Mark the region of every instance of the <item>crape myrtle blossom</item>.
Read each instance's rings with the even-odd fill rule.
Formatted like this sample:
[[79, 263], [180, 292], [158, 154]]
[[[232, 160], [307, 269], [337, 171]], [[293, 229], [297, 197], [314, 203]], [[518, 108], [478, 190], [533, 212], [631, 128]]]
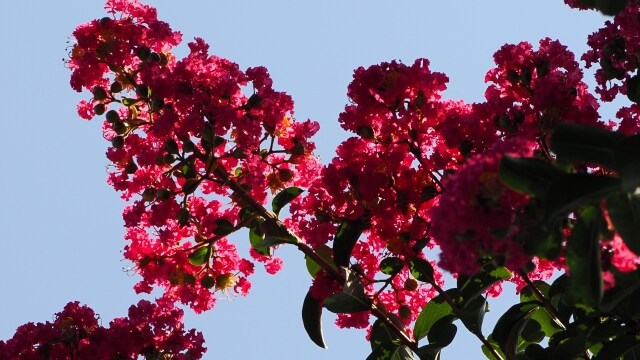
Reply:
[[[200, 38], [189, 44], [189, 54], [183, 59], [176, 58], [170, 50], [181, 42], [181, 36], [157, 18], [155, 8], [132, 1], [109, 1], [106, 6], [111, 16], [79, 26], [73, 34], [75, 41], [68, 64], [72, 72], [71, 85], [76, 90], [86, 89], [92, 91], [92, 98], [81, 102], [78, 108], [81, 117], [104, 116], [103, 135], [113, 144], [106, 153], [112, 163], [108, 181], [130, 203], [124, 211], [127, 244], [124, 254], [143, 278], [134, 288], [139, 292], [150, 292], [156, 285], [165, 289], [164, 299], [189, 304], [197, 313], [214, 307], [217, 292], [232, 292], [246, 295], [251, 287], [248, 277], [254, 272], [253, 261], [264, 263], [269, 274], [281, 270], [282, 262], [271, 253], [259, 254], [253, 251], [250, 258], [243, 258], [225, 236], [257, 220], [254, 213], [240, 211], [246, 204], [228, 187], [231, 182], [261, 205], [265, 204], [269, 195], [289, 186], [306, 187], [321, 169], [312, 153], [316, 147], [309, 139], [319, 128], [313, 121], [297, 122], [293, 117], [293, 102], [287, 94], [273, 90], [268, 72], [262, 66], [241, 71], [236, 63], [208, 54], [209, 46]], [[243, 88], [252, 89], [250, 94], [244, 93]]]
[[108, 327], [102, 326], [98, 315], [90, 308], [77, 302], [69, 302], [62, 311], [56, 314], [53, 322], [39, 323], [28, 323], [19, 327], [13, 337], [5, 342], [0, 340], [0, 358], [9, 360], [80, 359], [110, 360], [115, 359], [137, 359], [141, 356], [147, 359], [165, 358], [170, 359], [200, 359], [206, 350], [203, 346], [204, 340], [201, 333], [183, 329], [183, 310], [173, 307], [172, 303], [160, 300], [156, 305], [142, 299], [138, 304], [130, 307], [126, 318], [117, 318], [111, 321]]
[[[107, 180], [128, 203], [123, 212], [126, 244], [124, 254], [142, 279], [134, 286], [137, 292], [149, 293], [157, 286], [163, 290], [158, 309], [179, 301], [199, 313], [214, 308], [218, 296], [248, 295], [256, 263], [261, 263], [269, 274], [275, 274], [284, 266], [271, 247], [255, 246], [267, 238], [293, 243], [321, 268], [313, 276], [310, 293], [317, 304], [344, 290], [346, 274], [356, 278], [371, 305], [368, 310], [337, 315], [338, 327], [368, 328], [374, 316], [394, 326], [412, 344], [410, 326], [428, 302], [443, 291], [442, 269], [456, 276], [476, 273], [487, 260], [527, 276], [530, 280], [549, 279], [564, 261], [539, 259], [527, 254], [519, 238], [531, 225], [523, 215], [532, 198], [508, 189], [498, 177], [499, 162], [505, 155], [554, 161], [548, 145], [550, 135], [562, 121], [611, 128], [599, 120], [597, 100], [588, 90], [575, 55], [556, 40], [542, 38], [537, 47], [527, 42], [503, 45], [494, 55], [496, 66], [486, 73], [485, 101], [473, 104], [441, 98], [449, 78], [430, 69], [427, 58], [409, 64], [393, 61], [356, 69], [347, 93], [350, 101], [338, 118], [342, 128], [354, 134], [338, 146], [335, 157], [326, 165], [319, 164], [311, 138], [319, 129], [318, 122], [295, 120], [292, 97], [275, 90], [267, 70], [261, 66], [243, 70], [232, 61], [210, 54], [210, 46], [198, 37], [188, 44], [188, 54], [180, 60], [171, 50], [182, 42], [181, 35], [157, 18], [156, 10], [135, 0], [109, 0], [105, 7], [111, 16], [79, 26], [73, 34], [75, 41], [70, 53], [71, 87], [77, 91], [88, 90], [92, 94], [78, 104], [78, 114], [84, 119], [101, 118], [103, 135], [111, 144], [106, 155], [111, 163]], [[606, 101], [623, 92], [637, 63], [636, 15], [638, 6], [632, 5], [589, 39], [593, 50], [582, 57], [589, 65], [602, 58], [596, 92]], [[616, 237], [602, 242], [603, 257], [610, 255], [610, 265], [623, 272], [637, 267], [638, 258]], [[273, 196], [296, 187], [307, 191], [290, 202], [289, 215], [281, 221], [265, 206]], [[638, 131], [637, 105], [619, 110], [620, 131], [628, 135]], [[230, 234], [249, 227], [250, 253], [241, 255]], [[435, 267], [432, 279], [421, 281], [409, 268], [417, 260]], [[344, 231], [351, 237], [341, 260], [334, 250], [346, 243]], [[502, 287], [497, 282], [486, 293], [497, 297]], [[440, 249], [439, 262], [432, 259], [430, 249]], [[613, 34], [616, 28], [625, 29], [622, 41]], [[605, 87], [611, 79], [626, 80], [621, 84]], [[522, 278], [515, 276], [518, 292], [525, 284]]]

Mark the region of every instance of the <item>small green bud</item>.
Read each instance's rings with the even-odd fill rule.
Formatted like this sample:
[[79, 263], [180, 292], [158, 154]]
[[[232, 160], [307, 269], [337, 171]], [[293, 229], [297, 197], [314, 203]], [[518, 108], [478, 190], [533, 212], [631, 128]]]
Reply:
[[172, 139], [170, 139], [165, 142], [164, 147], [165, 151], [170, 154], [177, 154], [179, 153], [179, 149], [178, 145], [176, 141]]
[[146, 85], [142, 84], [138, 85], [137, 85], [135, 90], [137, 95], [142, 98], [148, 98], [149, 94], [149, 89]]
[[104, 114], [104, 113], [106, 109], [104, 104], [100, 103], [94, 106], [94, 113], [99, 116]]
[[156, 196], [158, 200], [162, 201], [167, 200], [171, 197], [172, 193], [169, 189], [159, 189]]
[[194, 143], [190, 140], [186, 139], [188, 140], [183, 141], [182, 148], [184, 152], [190, 153], [194, 151], [196, 147]]
[[189, 221], [190, 215], [189, 211], [185, 208], [181, 208], [177, 215], [177, 220], [180, 225], [183, 226], [187, 225]]
[[154, 200], [155, 200], [157, 192], [155, 188], [151, 187], [149, 187], [144, 190], [142, 194], [142, 197], [145, 201], [150, 202]]
[[100, 87], [95, 87], [92, 92], [94, 99], [99, 101], [104, 100], [108, 97], [108, 95], [104, 88]]
[[120, 122], [121, 121], [120, 116], [117, 111], [113, 110], [109, 110], [106, 114], [106, 118], [107, 122], [112, 123]]
[[125, 172], [128, 174], [134, 174], [137, 170], [138, 168], [134, 161], [131, 160], [125, 167]]
[[401, 318], [406, 319], [410, 317], [411, 315], [411, 310], [409, 306], [405, 305], [401, 305], [398, 313]]
[[123, 147], [125, 143], [125, 140], [123, 136], [115, 136], [111, 141], [113, 147], [117, 149], [119, 149]]
[[147, 61], [151, 53], [151, 51], [148, 47], [144, 46], [143, 46], [139, 48], [137, 55], [143, 62]]
[[121, 83], [117, 81], [116, 81], [112, 83], [110, 87], [110, 91], [113, 93], [120, 93], [123, 89], [123, 87]]
[[129, 127], [129, 125], [125, 122], [117, 122], [112, 125], [113, 130], [119, 135], [123, 135], [124, 134], [128, 131]]
[[154, 52], [149, 55], [148, 60], [150, 62], [159, 62], [161, 61], [161, 57], [158, 53]]

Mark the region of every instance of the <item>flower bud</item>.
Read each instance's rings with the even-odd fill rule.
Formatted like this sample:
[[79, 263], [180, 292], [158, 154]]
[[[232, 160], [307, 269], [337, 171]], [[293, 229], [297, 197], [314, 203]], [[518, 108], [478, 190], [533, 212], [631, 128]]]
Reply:
[[124, 122], [117, 122], [113, 124], [112, 123], [112, 128], [118, 135], [122, 135], [126, 133], [128, 131], [129, 127], [128, 123]]
[[408, 278], [405, 282], [404, 284], [404, 288], [409, 291], [415, 291], [418, 287], [419, 286], [418, 281], [412, 278]]
[[157, 200], [162, 201], [167, 200], [171, 197], [172, 193], [169, 189], [160, 189], [159, 191], [158, 189], [156, 196]]
[[92, 92], [94, 99], [99, 101], [104, 100], [108, 97], [108, 95], [104, 88], [96, 86], [93, 90]]
[[177, 220], [180, 225], [180, 226], [184, 226], [188, 225], [189, 220], [190, 216], [189, 210], [185, 208], [181, 208], [177, 215]]
[[113, 110], [109, 110], [106, 114], [106, 118], [107, 122], [111, 123], [115, 123], [121, 121], [120, 116], [117, 111]]
[[164, 147], [165, 151], [170, 154], [175, 154], [179, 153], [179, 149], [178, 145], [176, 141], [172, 139], [170, 139], [165, 142]]
[[100, 103], [94, 106], [94, 113], [99, 116], [104, 114], [104, 113], [106, 109], [104, 104]]
[[124, 146], [125, 140], [123, 136], [115, 136], [111, 141], [113, 147], [117, 149], [121, 149]]
[[142, 84], [138, 85], [137, 85], [135, 90], [137, 95], [142, 98], [148, 98], [149, 94], [149, 89], [146, 85]]
[[121, 83], [117, 81], [116, 81], [112, 83], [110, 87], [110, 91], [113, 93], [120, 93], [123, 89], [123, 87]]
[[411, 308], [408, 306], [403, 304], [403, 305], [400, 306], [398, 313], [401, 318], [406, 319], [410, 317], [412, 312], [411, 313]]
[[156, 196], [157, 192], [155, 188], [151, 187], [149, 187], [144, 190], [142, 194], [142, 197], [145, 201], [150, 202], [154, 201], [156, 198]]

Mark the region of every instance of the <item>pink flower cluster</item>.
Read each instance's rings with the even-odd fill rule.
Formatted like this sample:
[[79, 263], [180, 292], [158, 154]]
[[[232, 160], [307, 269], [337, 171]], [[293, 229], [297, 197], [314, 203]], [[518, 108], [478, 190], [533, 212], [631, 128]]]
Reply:
[[[180, 43], [181, 36], [157, 18], [155, 9], [133, 0], [107, 2], [107, 8], [113, 16], [79, 26], [73, 34], [76, 41], [68, 64], [72, 71], [71, 84], [75, 90], [89, 89], [93, 97], [80, 103], [79, 112], [82, 117], [104, 116], [103, 134], [113, 144], [106, 153], [112, 165], [108, 181], [124, 198], [133, 202], [124, 210], [127, 245], [124, 253], [143, 279], [136, 286], [137, 292], [150, 292], [154, 285], [164, 287], [166, 299], [184, 302], [198, 312], [213, 308], [217, 291], [232, 291], [246, 296], [251, 285], [247, 278], [254, 272], [253, 261], [238, 254], [235, 244], [229, 242], [226, 236], [243, 227], [250, 227], [258, 217], [239, 193], [245, 193], [262, 205], [269, 195], [290, 186], [306, 186], [318, 173], [320, 167], [312, 153], [316, 146], [309, 139], [319, 128], [313, 121], [297, 122], [293, 117], [293, 102], [288, 95], [274, 90], [267, 70], [259, 67], [241, 71], [236, 63], [208, 54], [209, 46], [200, 38], [189, 44], [189, 55], [179, 60], [170, 50]], [[283, 266], [281, 260], [270, 255], [253, 252], [253, 259], [266, 264], [268, 272], [275, 273]], [[224, 201], [223, 197], [231, 197], [231, 205]]]
[[182, 323], [183, 311], [174, 307], [171, 303], [160, 301], [156, 304], [141, 300], [138, 304], [130, 307], [127, 318], [117, 318], [111, 321], [108, 328], [100, 325], [99, 318], [92, 309], [77, 302], [68, 303], [62, 311], [56, 314], [55, 321], [35, 324], [28, 323], [19, 327], [13, 337], [5, 342], [0, 340], [0, 358], [10, 360], [16, 359], [27, 360], [53, 359], [57, 360], [74, 359], [110, 360], [115, 359], [137, 359], [141, 356], [147, 359], [200, 359], [206, 350], [203, 346], [204, 341], [201, 333], [197, 333], [193, 329], [186, 331]]

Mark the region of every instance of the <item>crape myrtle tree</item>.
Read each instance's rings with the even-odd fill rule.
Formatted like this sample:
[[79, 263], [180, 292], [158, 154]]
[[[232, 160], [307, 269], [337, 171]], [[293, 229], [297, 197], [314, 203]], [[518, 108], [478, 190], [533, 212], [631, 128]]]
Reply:
[[[142, 279], [134, 286], [137, 293], [163, 292], [154, 304], [144, 300], [131, 307], [128, 315], [103, 326], [89, 307], [71, 301], [51, 322], [21, 325], [12, 339], [0, 343], [0, 359], [199, 359], [205, 351], [202, 334], [184, 328], [178, 302], [199, 313], [213, 309], [219, 296], [249, 293], [256, 263], [273, 275], [283, 267], [276, 250], [285, 245], [304, 253], [311, 283], [302, 306], [302, 321], [311, 341], [324, 348], [321, 317], [324, 310], [337, 313], [337, 327], [365, 329], [372, 349], [368, 359], [438, 359], [443, 348], [450, 344], [460, 326], [475, 335], [487, 359], [634, 359], [640, 355], [640, 239], [640, 76], [640, 5], [635, 1], [564, 1], [573, 8], [597, 10], [612, 17], [588, 39], [589, 50], [580, 57], [586, 68], [595, 67], [596, 94], [589, 92], [576, 56], [556, 40], [505, 45], [494, 54], [495, 67], [487, 72], [485, 102], [469, 104], [440, 97], [448, 82], [447, 75], [431, 70], [426, 58], [407, 64], [394, 61], [357, 69], [347, 91], [350, 101], [338, 121], [352, 136], [337, 147], [335, 157], [326, 165], [319, 163], [311, 137], [320, 129], [316, 121], [296, 121], [291, 97], [275, 89], [265, 67], [241, 70], [237, 64], [209, 53], [208, 43], [198, 37], [189, 44], [189, 55], [179, 60], [171, 50], [181, 42], [181, 34], [157, 18], [156, 10], [135, 0], [107, 0], [108, 16], [76, 27], [68, 60], [73, 90], [88, 92], [77, 108], [82, 119], [102, 118], [110, 168], [108, 181], [127, 203], [123, 213], [127, 244], [123, 252]], [[521, 299], [502, 315], [492, 330], [481, 327], [491, 298], [501, 295], [503, 281], [514, 282]], [[600, 119], [599, 105], [622, 96], [631, 101], [610, 120]], [[250, 241], [249, 254], [239, 254], [234, 242]], [[452, 273], [456, 283], [444, 285], [442, 272]], [[228, 237], [244, 228], [243, 236]]]

